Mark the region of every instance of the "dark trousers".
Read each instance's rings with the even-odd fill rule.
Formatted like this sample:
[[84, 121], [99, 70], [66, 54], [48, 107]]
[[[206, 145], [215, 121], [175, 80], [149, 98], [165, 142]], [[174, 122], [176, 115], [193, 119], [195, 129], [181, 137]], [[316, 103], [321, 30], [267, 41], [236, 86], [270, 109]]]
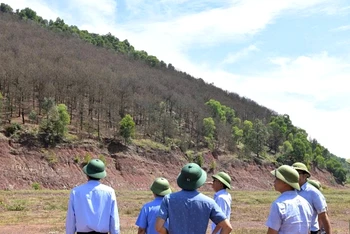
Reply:
[[109, 234], [107, 233], [103, 233], [92, 231], [94, 232], [77, 232], [77, 234]]
[[321, 232], [317, 231], [312, 231], [309, 233], [314, 234], [319, 234]]

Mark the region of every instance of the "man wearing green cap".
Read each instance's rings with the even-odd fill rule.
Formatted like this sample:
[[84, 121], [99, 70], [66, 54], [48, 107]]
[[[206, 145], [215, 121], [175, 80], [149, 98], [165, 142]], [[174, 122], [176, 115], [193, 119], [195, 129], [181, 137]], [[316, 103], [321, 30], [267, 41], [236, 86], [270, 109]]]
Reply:
[[324, 190], [322, 188], [322, 187], [321, 183], [319, 181], [315, 180], [308, 179], [307, 182], [312, 185], [320, 191]]
[[310, 229], [312, 213], [312, 209], [309, 203], [295, 191], [300, 189], [298, 182], [299, 180], [299, 175], [297, 171], [290, 166], [286, 165], [283, 165], [276, 169], [270, 172], [275, 177], [274, 186], [275, 190], [282, 194], [272, 203], [266, 225], [268, 228], [267, 234], [308, 234]]
[[75, 234], [73, 233], [81, 234], [85, 233], [96, 234], [119, 234], [120, 230], [119, 217], [116, 197], [114, 189], [106, 185], [100, 183], [100, 179], [106, 177], [105, 165], [100, 159], [92, 159], [87, 165], [83, 167], [83, 171], [87, 176], [88, 182], [72, 189], [70, 195], [66, 220], [66, 234]]
[[[215, 201], [224, 213], [225, 214], [227, 219], [230, 220], [231, 210], [231, 205], [232, 199], [230, 193], [228, 193], [226, 189], [231, 189], [231, 179], [229, 175], [224, 172], [220, 172], [212, 176], [213, 180], [212, 187], [215, 192], [214, 197]], [[212, 223], [212, 232], [214, 233], [218, 233], [219, 229], [217, 228], [216, 227], [215, 223]]]
[[159, 211], [156, 222], [156, 228], [157, 232], [163, 234], [167, 231], [164, 227], [164, 223], [169, 219], [169, 226], [168, 230], [169, 234], [205, 234], [208, 226], [209, 219], [213, 221], [221, 230], [221, 234], [228, 234], [232, 229], [231, 224], [214, 200], [196, 190], [205, 183], [208, 174], [198, 165], [194, 163], [189, 163], [184, 166], [177, 178], [177, 184], [183, 190], [166, 195], [163, 199]]
[[310, 204], [313, 210], [313, 214], [311, 224], [311, 234], [318, 234], [320, 230], [318, 219], [322, 224], [324, 229], [327, 234], [332, 234], [330, 222], [327, 212], [327, 204], [325, 198], [321, 192], [313, 186], [307, 182], [309, 177], [311, 177], [311, 174], [305, 164], [300, 162], [296, 162], [291, 166], [298, 171], [299, 175], [299, 184], [301, 188], [298, 194], [306, 199]]
[[165, 178], [161, 177], [155, 179], [150, 188], [150, 189], [153, 193], [154, 197], [154, 200], [145, 204], [142, 208], [137, 219], [136, 224], [139, 228], [138, 229], [138, 234], [155, 234], [159, 233], [155, 230], [155, 224], [157, 215], [159, 211], [160, 205], [164, 196], [170, 193], [171, 193], [171, 191], [169, 183]]

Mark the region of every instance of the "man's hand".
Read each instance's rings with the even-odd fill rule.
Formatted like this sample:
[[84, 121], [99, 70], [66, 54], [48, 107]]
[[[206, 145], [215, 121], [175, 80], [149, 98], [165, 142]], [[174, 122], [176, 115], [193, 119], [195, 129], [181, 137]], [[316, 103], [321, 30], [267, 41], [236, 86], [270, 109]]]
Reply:
[[228, 234], [232, 231], [232, 227], [228, 219], [226, 219], [217, 224], [213, 232], [214, 233], [220, 230], [221, 228], [221, 234]]

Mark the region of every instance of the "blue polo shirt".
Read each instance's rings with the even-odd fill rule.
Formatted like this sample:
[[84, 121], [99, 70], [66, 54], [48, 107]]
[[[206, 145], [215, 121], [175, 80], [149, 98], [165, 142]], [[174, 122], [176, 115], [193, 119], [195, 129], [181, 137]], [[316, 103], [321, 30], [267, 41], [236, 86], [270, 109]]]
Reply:
[[321, 192], [318, 189], [306, 182], [306, 183], [302, 185], [300, 190], [298, 194], [306, 199], [310, 204], [313, 210], [313, 214], [311, 222], [311, 231], [319, 231], [318, 214], [322, 213], [327, 211], [327, 206], [325, 198]]
[[169, 219], [169, 233], [174, 234], [205, 234], [208, 226], [209, 219], [213, 221], [216, 225], [217, 224], [226, 219], [226, 215], [222, 212], [220, 208], [213, 199], [195, 190], [191, 191], [181, 190], [181, 191], [174, 193], [169, 194], [164, 197], [159, 211], [158, 216], [164, 220]]
[[311, 222], [312, 213], [312, 209], [309, 203], [302, 197], [297, 194], [296, 190], [292, 191], [287, 191], [282, 193], [272, 204], [270, 209], [270, 213], [267, 221], [265, 225], [272, 229], [278, 231], [279, 234], [305, 233], [309, 233]]
[[[146, 203], [142, 208], [137, 219], [136, 224], [138, 227], [146, 229], [146, 233], [149, 234], [158, 234], [158, 233], [155, 229], [155, 224], [156, 220], [159, 210], [163, 197], [156, 197], [153, 201]], [[166, 223], [164, 227], [167, 227]]]

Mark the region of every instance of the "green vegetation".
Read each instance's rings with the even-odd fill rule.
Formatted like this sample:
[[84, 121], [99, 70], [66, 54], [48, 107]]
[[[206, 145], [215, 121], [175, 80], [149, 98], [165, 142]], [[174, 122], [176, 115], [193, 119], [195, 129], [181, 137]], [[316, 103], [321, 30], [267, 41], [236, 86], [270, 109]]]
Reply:
[[35, 182], [33, 183], [32, 184], [32, 188], [35, 190], [40, 190], [41, 188], [41, 187], [40, 183], [36, 182]]
[[84, 165], [88, 164], [88, 163], [92, 158], [92, 156], [88, 153], [86, 153], [85, 157], [84, 155], [84, 159], [83, 163]]
[[58, 164], [58, 157], [54, 151], [50, 150], [45, 150], [43, 149], [42, 151], [44, 155], [45, 160], [46, 159], [50, 166], [52, 166], [56, 164], [57, 162]]
[[47, 146], [52, 146], [59, 142], [61, 142], [67, 133], [67, 127], [70, 122], [70, 117], [67, 111], [67, 108], [65, 104], [56, 105], [54, 101], [50, 99], [45, 98], [43, 104], [42, 102], [42, 107], [46, 114], [46, 118], [42, 119], [39, 126], [39, 136], [43, 143]]
[[131, 115], [127, 114], [120, 122], [119, 124], [120, 128], [120, 133], [121, 137], [123, 137], [125, 143], [130, 143], [132, 138], [135, 136], [135, 123], [132, 118]]
[[106, 159], [104, 155], [99, 155], [99, 160], [101, 160], [105, 165], [106, 167], [107, 165]]
[[137, 146], [141, 147], [147, 150], [148, 149], [159, 150], [168, 152], [170, 151], [170, 147], [166, 146], [162, 144], [151, 140], [145, 139], [135, 139], [131, 142]]

